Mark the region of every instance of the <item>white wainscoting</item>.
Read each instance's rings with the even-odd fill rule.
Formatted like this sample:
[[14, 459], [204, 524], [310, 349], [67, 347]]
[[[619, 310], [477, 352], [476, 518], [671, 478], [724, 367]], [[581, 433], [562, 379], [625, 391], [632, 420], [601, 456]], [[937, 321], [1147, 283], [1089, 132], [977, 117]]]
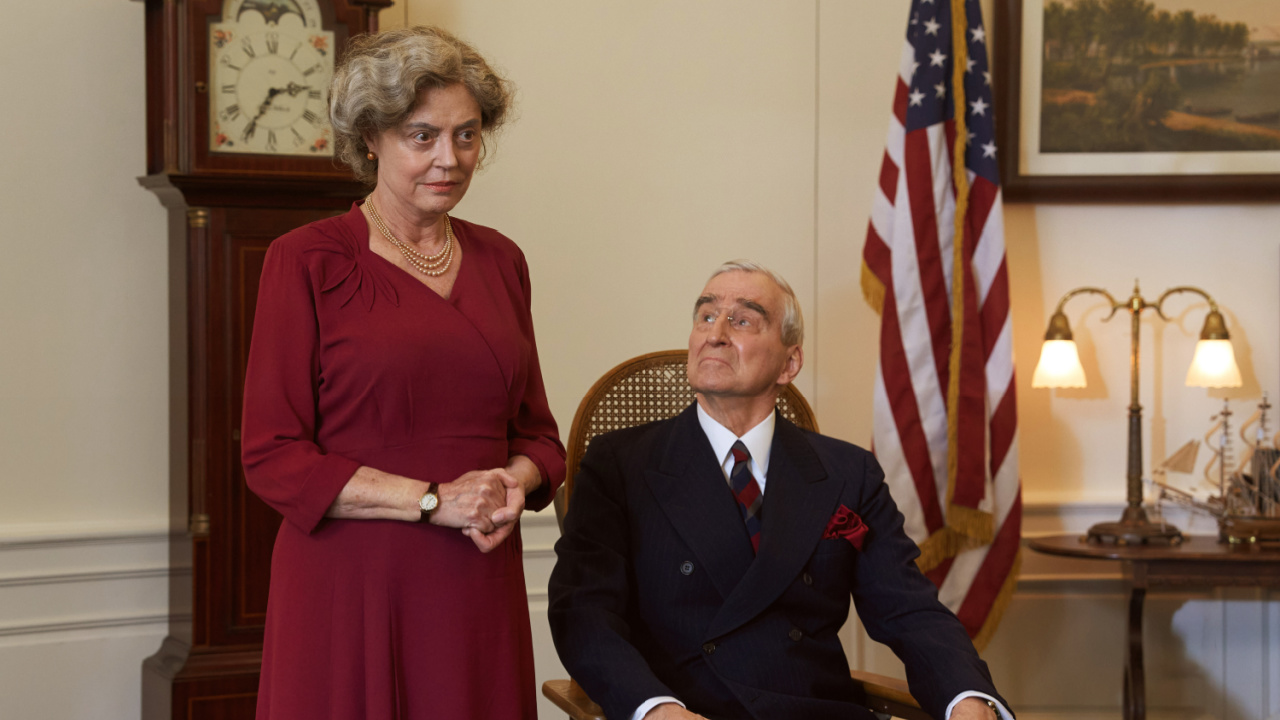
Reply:
[[161, 522], [159, 524], [0, 526], [0, 718], [56, 718], [70, 720], [135, 720], [140, 714], [141, 661], [157, 649], [168, 628], [168, 530]]
[[[158, 648], [167, 628], [167, 534], [160, 525], [0, 527], [0, 718], [55, 718], [73, 720], [134, 720], [139, 717], [140, 662]], [[1046, 557], [1025, 549], [1022, 578], [1002, 625], [985, 654], [998, 684], [1022, 720], [1109, 720], [1119, 717], [1126, 599], [1118, 564]], [[1149, 715], [1154, 720], [1280, 720], [1280, 594], [1247, 588], [1148, 593], [1145, 632]], [[559, 534], [553, 514], [546, 512], [523, 519], [526, 575], [542, 720], [564, 716], [540, 695], [543, 680], [566, 676], [556, 655], [546, 620], [546, 583], [554, 563], [553, 545]], [[1093, 521], [1118, 517], [1120, 507], [1113, 504], [1027, 503], [1026, 535], [1079, 531]], [[846, 630], [852, 664], [899, 677], [902, 669], [888, 651], [866, 640], [853, 622]], [[1208, 532], [1202, 521], [1193, 530]]]

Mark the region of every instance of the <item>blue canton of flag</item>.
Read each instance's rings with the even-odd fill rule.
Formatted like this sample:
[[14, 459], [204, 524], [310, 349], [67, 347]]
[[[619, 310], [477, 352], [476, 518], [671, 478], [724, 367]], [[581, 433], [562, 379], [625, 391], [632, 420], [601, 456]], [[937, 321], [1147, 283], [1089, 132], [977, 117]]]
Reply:
[[[915, 69], [911, 81], [906, 126], [908, 132], [954, 119], [952, 34], [951, 12], [949, 0], [914, 0], [907, 39], [915, 50]], [[997, 185], [999, 181], [994, 133], [992, 84], [979, 0], [967, 0], [966, 7], [970, 27], [965, 32], [968, 49], [964, 87], [966, 99], [969, 140], [965, 165], [972, 171]]]

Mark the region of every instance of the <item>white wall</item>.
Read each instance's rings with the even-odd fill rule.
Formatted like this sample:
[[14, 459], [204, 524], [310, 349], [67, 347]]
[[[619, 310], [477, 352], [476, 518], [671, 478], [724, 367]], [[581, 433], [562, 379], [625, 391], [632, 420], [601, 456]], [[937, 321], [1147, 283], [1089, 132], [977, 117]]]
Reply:
[[[804, 303], [809, 329], [801, 388], [814, 402], [824, 431], [860, 443], [869, 440], [877, 325], [858, 288], [861, 245], [883, 146], [908, 0], [545, 2], [407, 0], [383, 14], [383, 26], [434, 21], [453, 29], [506, 69], [520, 89], [519, 115], [457, 213], [506, 232], [524, 247], [534, 272], [534, 307], [551, 405], [565, 433], [581, 395], [601, 373], [628, 356], [684, 344], [690, 303], [710, 269], [721, 260], [747, 255], [787, 275]], [[0, 717], [137, 718], [141, 660], [163, 636], [168, 416], [168, 298], [165, 214], [152, 195], [135, 185], [145, 162], [142, 4], [125, 0], [69, 0], [14, 8], [13, 20], [26, 29], [0, 44], [1, 135], [9, 139], [0, 172], [6, 255], [0, 266], [0, 499]], [[1077, 530], [1117, 514], [1122, 498], [1127, 370], [1127, 323], [1101, 323], [1098, 307], [1083, 299], [1068, 308], [1090, 377], [1089, 390], [1053, 393], [1028, 387], [1047, 313], [1067, 289], [1091, 283], [1125, 295], [1137, 276], [1150, 296], [1176, 284], [1197, 284], [1212, 292], [1226, 313], [1247, 382], [1232, 398], [1278, 393], [1280, 203], [1245, 206], [1009, 206], [1006, 211], [1028, 534]], [[1019, 593], [987, 655], [1000, 685], [1024, 717], [1115, 717], [1119, 703], [1119, 629], [1125, 605], [1115, 567], [1054, 563], [1029, 553]], [[1156, 709], [1168, 717], [1262, 718], [1279, 713], [1280, 603], [1245, 591], [1153, 595], [1148, 611], [1149, 680]], [[1173, 323], [1144, 322], [1142, 390], [1148, 461], [1202, 434], [1222, 395], [1181, 387], [1204, 307], [1174, 300]], [[526, 522], [527, 569], [540, 679], [560, 673], [545, 627], [545, 579], [553, 561], [554, 521], [545, 516]], [[855, 637], [850, 650], [858, 665], [893, 670], [881, 651]]]

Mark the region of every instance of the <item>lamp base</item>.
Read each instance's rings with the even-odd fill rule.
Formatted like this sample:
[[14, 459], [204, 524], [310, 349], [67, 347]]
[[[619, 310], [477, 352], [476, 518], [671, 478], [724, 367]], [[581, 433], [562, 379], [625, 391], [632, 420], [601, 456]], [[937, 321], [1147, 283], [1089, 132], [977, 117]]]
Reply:
[[1091, 544], [1130, 545], [1176, 545], [1182, 543], [1183, 535], [1176, 527], [1167, 524], [1150, 522], [1141, 506], [1129, 506], [1125, 511], [1120, 521], [1097, 523], [1088, 530], [1087, 541]]

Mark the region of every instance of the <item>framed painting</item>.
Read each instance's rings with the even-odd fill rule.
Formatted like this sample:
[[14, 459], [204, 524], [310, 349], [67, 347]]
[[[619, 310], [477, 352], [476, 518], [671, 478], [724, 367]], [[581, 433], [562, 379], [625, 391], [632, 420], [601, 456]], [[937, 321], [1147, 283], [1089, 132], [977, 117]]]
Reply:
[[1010, 201], [1139, 201], [1195, 200], [1280, 202], [1280, 3], [1275, 0], [995, 0], [996, 106], [1005, 198]]

